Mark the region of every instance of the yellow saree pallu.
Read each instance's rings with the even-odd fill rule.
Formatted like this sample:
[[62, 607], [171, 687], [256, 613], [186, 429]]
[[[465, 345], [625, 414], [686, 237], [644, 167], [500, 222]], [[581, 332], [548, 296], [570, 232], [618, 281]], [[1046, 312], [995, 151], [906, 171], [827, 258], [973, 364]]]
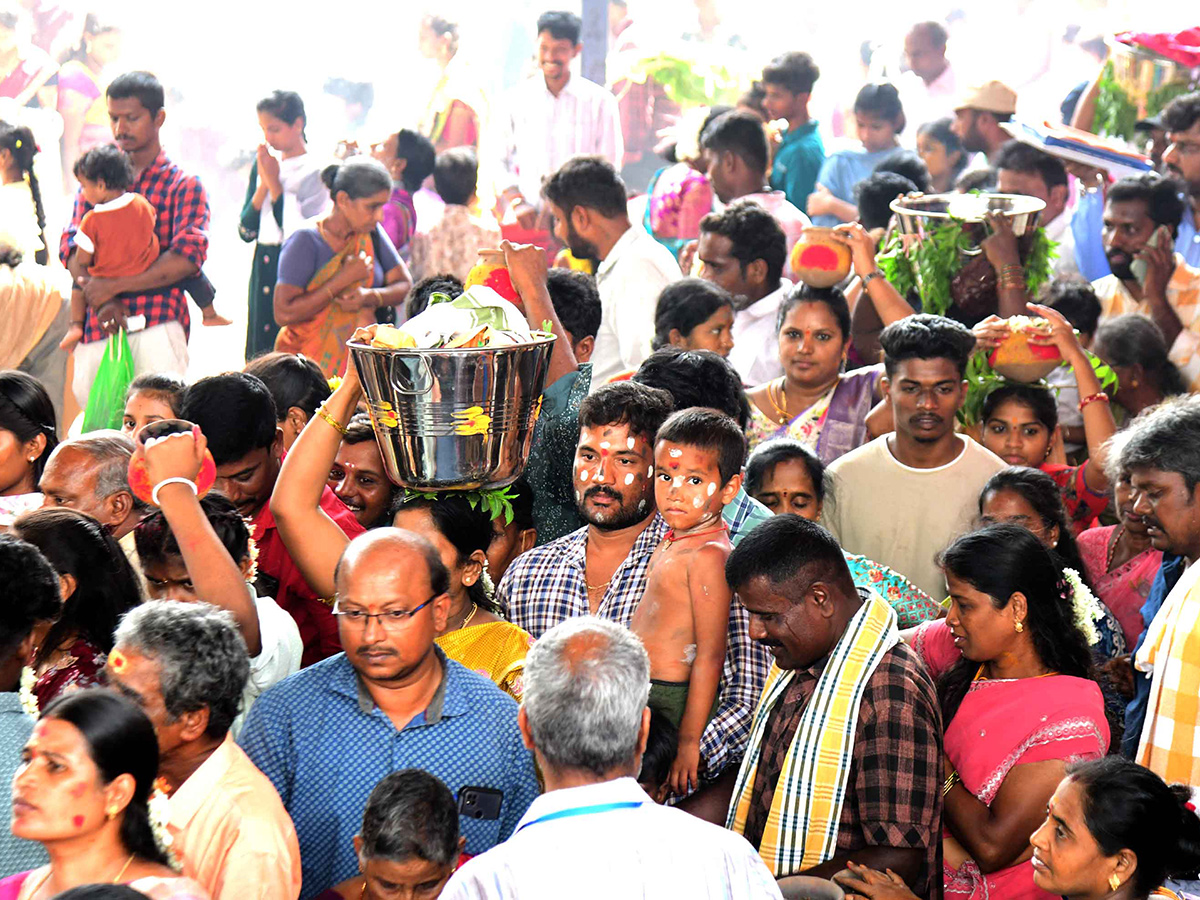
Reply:
[[[373, 309], [346, 312], [335, 302], [331, 302], [328, 306], [309, 321], [284, 326], [277, 335], [274, 347], [277, 351], [302, 354], [315, 362], [327, 378], [343, 375], [348, 354], [345, 344], [357, 327], [375, 322]], [[373, 258], [374, 254], [371, 233], [353, 235], [341, 249], [314, 275], [305, 288], [305, 293], [311, 293], [320, 289], [334, 278], [348, 260], [361, 253]], [[374, 275], [373, 270], [365, 279], [354, 282], [343, 290], [366, 287], [373, 283]]]
[[[804, 711], [779, 775], [759, 849], [760, 855], [776, 878], [809, 869], [835, 856], [838, 830], [852, 757], [859, 709], [865, 687], [883, 655], [900, 641], [895, 611], [874, 591], [853, 618], [833, 652]], [[767, 719], [795, 675], [773, 664], [753, 720], [749, 746], [738, 774], [727, 827], [744, 835]]]
[[496, 621], [460, 628], [437, 637], [435, 641], [450, 658], [488, 678], [520, 703], [522, 699], [524, 661], [533, 639], [517, 626], [505, 621]]

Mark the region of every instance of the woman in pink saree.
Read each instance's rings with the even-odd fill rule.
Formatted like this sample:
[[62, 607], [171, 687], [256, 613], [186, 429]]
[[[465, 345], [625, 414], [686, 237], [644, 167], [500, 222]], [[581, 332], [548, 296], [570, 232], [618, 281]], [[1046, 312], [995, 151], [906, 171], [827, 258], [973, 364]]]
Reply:
[[944, 892], [950, 900], [1047, 900], [1052, 896], [1034, 886], [1030, 836], [1044, 818], [1046, 805], [1071, 760], [1099, 758], [1107, 752], [1110, 737], [1101, 690], [1091, 676], [1091, 653], [1070, 601], [1071, 591], [1050, 551], [1025, 529], [1012, 525], [993, 525], [957, 539], [942, 556], [952, 601], [946, 618], [918, 626], [911, 641], [937, 679], [944, 723], [946, 763], [944, 849]]
[[[158, 743], [149, 718], [132, 702], [113, 691], [90, 688], [64, 697], [50, 705], [42, 714], [22, 752], [22, 762], [12, 782], [12, 832], [14, 836], [40, 842], [49, 854], [50, 864], [0, 880], [0, 900], [47, 900], [70, 888], [86, 884], [126, 884], [154, 900], [209, 900], [209, 892], [195, 881], [177, 876], [151, 821], [150, 800], [158, 766]], [[109, 666], [119, 667], [125, 660], [110, 657]]]

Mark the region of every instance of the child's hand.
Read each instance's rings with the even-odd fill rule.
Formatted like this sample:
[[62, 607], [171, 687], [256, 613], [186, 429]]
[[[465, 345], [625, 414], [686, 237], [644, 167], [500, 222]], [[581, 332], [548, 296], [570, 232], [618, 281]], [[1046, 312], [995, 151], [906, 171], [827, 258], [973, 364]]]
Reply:
[[180, 477], [185, 478], [195, 483], [203, 463], [207, 442], [197, 425], [191, 431], [178, 433], [140, 443], [134, 454], [143, 454], [150, 485], [158, 485], [167, 478]]
[[685, 796], [694, 788], [699, 786], [698, 772], [700, 759], [698, 742], [691, 743], [680, 741], [675, 760], [672, 765], [668, 780], [673, 792], [679, 796]]
[[69, 352], [73, 351], [74, 347], [79, 343], [83, 336], [84, 331], [82, 324], [72, 323], [68, 329], [59, 345], [60, 349]]

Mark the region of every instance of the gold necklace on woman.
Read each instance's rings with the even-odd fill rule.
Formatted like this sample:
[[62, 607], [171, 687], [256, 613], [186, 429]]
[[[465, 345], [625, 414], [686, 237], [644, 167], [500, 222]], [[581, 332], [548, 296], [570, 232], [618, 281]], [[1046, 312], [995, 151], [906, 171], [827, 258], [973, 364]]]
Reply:
[[[118, 873], [111, 883], [118, 884], [130, 866], [136, 854], [131, 853]], [[49, 869], [46, 873], [33, 889], [28, 895], [31, 898], [36, 895], [37, 891], [41, 889], [49, 879], [53, 869]]]
[[[767, 388], [767, 398], [774, 409], [781, 424], [786, 424], [789, 419], [786, 407], [786, 376], [782, 376], [776, 380], [768, 383]], [[776, 400], [776, 391], [778, 396]]]

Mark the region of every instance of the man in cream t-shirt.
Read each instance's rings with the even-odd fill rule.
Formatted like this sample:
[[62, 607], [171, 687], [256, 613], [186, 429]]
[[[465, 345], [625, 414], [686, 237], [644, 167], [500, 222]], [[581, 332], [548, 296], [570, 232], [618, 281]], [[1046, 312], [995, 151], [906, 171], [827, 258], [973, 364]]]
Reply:
[[895, 430], [837, 459], [829, 468], [832, 483], [821, 520], [848, 552], [861, 554], [893, 568], [931, 596], [945, 597], [947, 584], [935, 558], [955, 537], [969, 530], [977, 514], [979, 493], [990, 476], [1006, 466], [1004, 462], [977, 442], [954, 432], [955, 415], [966, 396], [965, 368], [975, 340], [971, 332], [957, 322], [938, 316], [914, 315], [887, 326], [880, 336], [886, 372], [883, 385], [894, 416]]

